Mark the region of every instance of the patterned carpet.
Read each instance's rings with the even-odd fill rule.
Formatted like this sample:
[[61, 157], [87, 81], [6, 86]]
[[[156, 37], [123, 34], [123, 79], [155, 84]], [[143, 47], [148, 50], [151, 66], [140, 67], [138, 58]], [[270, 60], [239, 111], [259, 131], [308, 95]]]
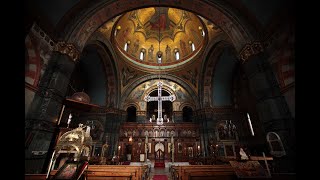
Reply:
[[154, 175], [153, 178], [153, 180], [168, 180], [167, 176], [165, 175]]
[[165, 168], [165, 163], [163, 162], [155, 162], [154, 167], [157, 168]]

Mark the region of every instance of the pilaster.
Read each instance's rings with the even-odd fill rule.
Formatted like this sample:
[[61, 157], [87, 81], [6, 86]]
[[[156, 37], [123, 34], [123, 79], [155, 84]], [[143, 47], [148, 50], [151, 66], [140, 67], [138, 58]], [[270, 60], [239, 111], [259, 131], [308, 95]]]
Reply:
[[265, 53], [260, 42], [256, 42], [251, 44], [246, 45], [240, 53], [239, 56], [243, 63], [242, 64], [243, 68], [248, 79], [250, 90], [252, 94], [255, 98], [257, 103], [256, 108], [258, 113], [259, 119], [263, 124], [264, 133], [272, 132], [276, 132], [280, 137], [283, 142], [285, 149], [287, 153], [287, 157], [280, 158], [280, 161], [285, 160], [286, 162], [283, 166], [284, 168], [292, 170], [295, 168], [291, 166], [295, 164], [288, 159], [295, 159], [295, 152], [291, 150], [295, 149], [295, 143], [294, 120], [292, 117], [285, 99], [281, 94], [279, 85], [273, 72], [270, 64], [268, 61], [268, 54]]
[[[79, 52], [72, 43], [58, 42], [53, 50], [52, 55], [47, 68], [39, 85], [39, 88], [35, 95], [34, 99], [30, 106], [30, 109], [25, 120], [26, 126], [26, 135], [28, 139], [25, 152], [26, 160], [26, 166], [31, 168], [26, 169], [27, 173], [45, 173], [48, 165], [55, 141], [55, 135], [57, 132], [57, 123], [68, 88], [69, 81], [75, 65], [76, 60], [79, 58]], [[45, 155], [38, 157], [34, 156], [32, 152], [35, 151], [46, 151]]]

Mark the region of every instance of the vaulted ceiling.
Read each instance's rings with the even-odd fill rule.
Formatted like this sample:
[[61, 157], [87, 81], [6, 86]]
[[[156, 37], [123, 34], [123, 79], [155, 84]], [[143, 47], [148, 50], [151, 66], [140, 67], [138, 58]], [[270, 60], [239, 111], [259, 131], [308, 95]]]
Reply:
[[[212, 89], [211, 85], [206, 88], [206, 82], [216, 83], [210, 101], [215, 103], [211, 105], [224, 106], [232, 104], [232, 81], [235, 74], [234, 70], [237, 65], [239, 52], [246, 44], [263, 37], [266, 28], [277, 15], [290, 4], [285, 0], [254, 1], [244, 0], [230, 0], [220, 1], [210, 0], [190, 1], [184, 0], [164, 1], [138, 0], [140, 1], [122, 0], [117, 1], [109, 0], [67, 0], [52, 0], [48, 1], [36, 0], [26, 0], [25, 27], [27, 31], [35, 21], [54, 41], [64, 40], [75, 44], [82, 53], [79, 65], [84, 84], [81, 88], [87, 89], [94, 102], [100, 105], [115, 104], [119, 101], [109, 102], [104, 100], [118, 90], [120, 103], [124, 103], [126, 97], [132, 96], [133, 91], [140, 89], [157, 77], [160, 72], [168, 81], [168, 87], [175, 84], [183, 91], [188, 93], [194, 101], [203, 95], [207, 88]], [[158, 63], [158, 53], [161, 53], [161, 64]], [[94, 83], [89, 79], [95, 79]], [[114, 85], [119, 81], [120, 85]], [[179, 52], [178, 57], [175, 52]]]

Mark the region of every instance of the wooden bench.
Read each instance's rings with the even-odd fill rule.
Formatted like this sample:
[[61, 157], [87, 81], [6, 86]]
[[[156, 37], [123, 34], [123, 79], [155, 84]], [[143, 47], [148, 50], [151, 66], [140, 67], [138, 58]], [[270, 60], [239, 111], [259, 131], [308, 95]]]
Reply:
[[187, 166], [172, 166], [171, 173], [172, 179], [175, 180], [179, 180], [198, 179], [236, 179], [236, 177], [235, 173], [233, 169], [230, 165], [191, 165]]
[[148, 166], [146, 165], [140, 166], [120, 165], [89, 165], [87, 169], [86, 169], [84, 173], [85, 177], [89, 180], [103, 179], [107, 179], [107, 177], [114, 177], [126, 179], [139, 180], [143, 180], [148, 178], [149, 177], [149, 173]]
[[[129, 179], [134, 180], [145, 180], [149, 178], [150, 172], [148, 165], [137, 166], [127, 165], [89, 165], [82, 175], [88, 180], [114, 179], [125, 180]], [[25, 174], [25, 179], [28, 180], [45, 180], [46, 178], [46, 174]], [[52, 170], [50, 173], [50, 178], [51, 178], [56, 174], [58, 170]]]
[[25, 174], [25, 180], [46, 180], [46, 174]]

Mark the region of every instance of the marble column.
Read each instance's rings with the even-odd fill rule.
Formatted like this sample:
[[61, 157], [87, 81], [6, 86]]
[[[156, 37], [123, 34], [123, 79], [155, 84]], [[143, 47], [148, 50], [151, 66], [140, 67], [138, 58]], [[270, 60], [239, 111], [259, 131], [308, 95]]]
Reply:
[[209, 150], [208, 152], [208, 147], [210, 146], [209, 137], [209, 131], [210, 133], [213, 127], [210, 126], [211, 123], [212, 125], [212, 109], [210, 108], [204, 108], [197, 111], [197, 119], [199, 119], [200, 129], [200, 134], [201, 144], [204, 156], [209, 156], [210, 154]]
[[172, 162], [174, 162], [174, 154], [175, 150], [173, 149], [175, 149], [174, 144], [174, 139], [172, 134], [171, 139], [171, 143], [172, 149], [171, 147], [172, 158]]
[[250, 90], [253, 96], [255, 96], [256, 102], [256, 107], [258, 114], [259, 120], [262, 122], [265, 135], [269, 132], [276, 132], [280, 137], [282, 141], [287, 154], [286, 156], [279, 158], [280, 169], [282, 168], [290, 171], [294, 171], [295, 167], [294, 158], [295, 160], [295, 131], [294, 120], [291, 115], [288, 105], [285, 99], [282, 95], [280, 91], [279, 85], [270, 64], [267, 59], [268, 59], [268, 54], [264, 53], [262, 46], [259, 42], [254, 42], [256, 43], [249, 44], [244, 47], [239, 56], [243, 63], [242, 64], [243, 68], [248, 79]]
[[145, 142], [145, 162], [147, 162], [148, 154], [148, 135], [146, 135]]
[[108, 108], [107, 110], [106, 108], [106, 121], [105, 132], [108, 132], [110, 136], [110, 141], [109, 143], [110, 145], [108, 154], [113, 154], [118, 151], [118, 144], [120, 128], [120, 123], [125, 121], [125, 115], [126, 113], [127, 112], [112, 108]]
[[[25, 157], [26, 173], [46, 173], [47, 169], [56, 139], [55, 135], [58, 130], [57, 122], [59, 117], [68, 88], [70, 78], [75, 66], [75, 64], [79, 57], [79, 52], [74, 45], [64, 42], [58, 42], [55, 47], [50, 60], [49, 60], [47, 68], [39, 85], [39, 88], [30, 107], [30, 109], [25, 120], [26, 135], [30, 138], [25, 150]], [[34, 151], [43, 151], [47, 153], [41, 156], [34, 155]]]

